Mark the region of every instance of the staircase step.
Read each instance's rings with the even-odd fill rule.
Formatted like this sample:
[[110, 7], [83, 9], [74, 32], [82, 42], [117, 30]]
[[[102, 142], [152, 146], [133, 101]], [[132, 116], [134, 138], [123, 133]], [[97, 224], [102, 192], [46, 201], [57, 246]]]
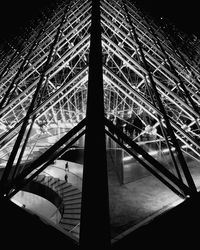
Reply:
[[81, 209], [79, 208], [64, 208], [64, 213], [65, 215], [70, 214], [80, 214], [81, 213]]
[[38, 175], [35, 180], [38, 182], [40, 182], [44, 181], [45, 177], [45, 175]]
[[74, 227], [74, 225], [72, 225], [66, 224], [61, 221], [60, 220], [59, 224], [64, 230], [69, 231], [73, 229]]
[[69, 183], [65, 182], [67, 181], [60, 180], [59, 184], [57, 186], [58, 188], [67, 189], [73, 186], [71, 185], [73, 184]]
[[80, 227], [79, 226], [75, 227], [77, 226], [72, 226], [61, 224], [63, 225], [60, 225], [62, 228], [70, 233], [74, 236], [78, 238], [79, 238], [80, 232]]
[[56, 188], [60, 190], [63, 190], [64, 193], [64, 191], [69, 189], [70, 190], [72, 186], [72, 184], [70, 183], [64, 183], [63, 185], [62, 181], [63, 180], [59, 181], [60, 182], [56, 184]]
[[66, 190], [62, 190], [63, 194], [63, 197], [71, 196], [79, 194], [81, 194], [80, 190], [79, 190], [76, 188], [72, 187], [71, 189]]
[[62, 185], [62, 188], [64, 192], [70, 191], [73, 190], [77, 190], [77, 188], [71, 184], [69, 182], [67, 186]]
[[71, 192], [63, 193], [63, 189], [62, 192], [62, 196], [64, 201], [65, 199], [69, 198], [68, 201], [70, 198], [74, 199], [72, 198], [77, 196], [75, 195], [81, 195], [81, 193], [79, 191], [75, 190], [69, 191]]
[[51, 188], [56, 191], [59, 191], [57, 187], [57, 183], [59, 183], [59, 179], [57, 178], [50, 177], [46, 176], [41, 176], [43, 177], [39, 177], [35, 180], [38, 182], [42, 184]]
[[69, 203], [69, 205], [74, 204], [81, 204], [81, 200], [79, 197], [78, 199], [66, 201], [63, 202], [66, 207], [67, 204], [67, 207]]
[[75, 236], [79, 238], [80, 230], [80, 223], [78, 224], [72, 229], [70, 233], [71, 233]]
[[77, 232], [73, 231], [69, 233], [74, 234], [72, 235], [78, 238], [79, 238], [79, 232]]
[[51, 186], [55, 186], [56, 187], [57, 186], [56, 183], [55, 179], [52, 177], [50, 177], [46, 176], [46, 177], [43, 181], [42, 183], [45, 185], [50, 187]]
[[63, 194], [70, 194], [68, 195], [73, 194], [75, 195], [76, 194], [81, 194], [82, 193], [77, 187], [73, 186], [72, 187], [74, 188], [65, 189], [63, 190]]
[[71, 214], [65, 213], [67, 214], [64, 213], [62, 217], [62, 219], [73, 219], [80, 220], [80, 214]]
[[69, 195], [65, 196], [67, 195], [63, 195], [63, 199], [64, 201], [68, 201], [76, 199], [81, 199], [81, 195], [82, 197], [81, 193], [76, 193], [78, 194]]
[[73, 219], [69, 218], [62, 218], [60, 222], [61, 223], [63, 224], [74, 225], [74, 226], [78, 224], [80, 220], [81, 219], [75, 219], [71, 218]]
[[79, 203], [76, 203], [72, 204], [66, 204], [66, 207], [65, 205], [64, 211], [67, 209], [77, 209], [81, 208], [81, 204]]

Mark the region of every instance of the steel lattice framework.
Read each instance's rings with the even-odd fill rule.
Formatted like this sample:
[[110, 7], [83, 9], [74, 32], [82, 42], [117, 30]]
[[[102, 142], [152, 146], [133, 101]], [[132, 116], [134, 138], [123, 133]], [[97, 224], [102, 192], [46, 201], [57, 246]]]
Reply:
[[[163, 29], [159, 27], [139, 10], [136, 5], [127, 0], [102, 0], [99, 5], [100, 13], [102, 61], [96, 63], [102, 67], [105, 117], [102, 121], [104, 125], [104, 135], [108, 136], [171, 189], [181, 197], [192, 196], [198, 189], [193, 179], [188, 166], [188, 159], [198, 163], [200, 159], [200, 76], [198, 69], [194, 67], [190, 58], [177, 47]], [[97, 8], [95, 1], [81, 0], [74, 0], [60, 3], [57, 8], [40, 22], [32, 31], [28, 40], [20, 41], [22, 45], [19, 50], [12, 48], [6, 55], [1, 51], [0, 89], [1, 93], [0, 100], [0, 154], [1, 166], [5, 168], [2, 178], [3, 193], [11, 196], [55, 159], [63, 153], [84, 134], [87, 136], [87, 122], [97, 125], [95, 119], [99, 107], [93, 107], [93, 114], [87, 112], [88, 108], [89, 86], [96, 83], [89, 80], [92, 60], [90, 54], [92, 30], [91, 26], [95, 19], [91, 8]], [[149, 143], [154, 144], [157, 152], [167, 152], [171, 158], [175, 173], [167, 169], [165, 165], [156, 158], [149, 149]], [[34, 149], [39, 146], [43, 147], [44, 152], [41, 156], [34, 158]], [[28, 162], [31, 166], [21, 170], [20, 164]], [[122, 132], [119, 121], [126, 126]], [[13, 180], [11, 184], [6, 181], [10, 178]], [[40, 142], [47, 137], [45, 143]], [[96, 78], [100, 79], [97, 72]]]

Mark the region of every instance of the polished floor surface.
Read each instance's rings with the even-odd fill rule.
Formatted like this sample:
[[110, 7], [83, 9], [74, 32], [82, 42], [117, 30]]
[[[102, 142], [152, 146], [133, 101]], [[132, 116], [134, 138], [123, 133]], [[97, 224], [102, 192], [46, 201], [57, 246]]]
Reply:
[[[124, 180], [127, 180], [128, 176], [132, 176], [131, 182], [123, 183], [119, 183], [119, 177], [114, 170], [114, 168], [108, 155], [109, 169], [108, 167], [109, 175], [109, 186], [110, 206], [111, 228], [111, 236], [113, 241], [117, 240], [121, 238], [140, 227], [142, 225], [149, 222], [154, 218], [160, 215], [174, 207], [183, 202], [183, 199], [178, 196], [173, 192], [159, 180], [149, 173], [134, 161], [128, 163], [133, 165], [131, 168], [124, 165]], [[193, 178], [197, 187], [200, 187], [200, 168], [194, 162], [190, 162], [189, 167]]]

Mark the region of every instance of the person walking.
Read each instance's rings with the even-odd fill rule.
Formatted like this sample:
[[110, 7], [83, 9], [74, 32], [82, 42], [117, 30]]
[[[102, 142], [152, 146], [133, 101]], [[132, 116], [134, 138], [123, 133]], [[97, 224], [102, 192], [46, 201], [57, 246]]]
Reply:
[[69, 172], [69, 165], [67, 161], [66, 160], [65, 167], [65, 177], [64, 177], [66, 182], [68, 182], [68, 176], [67, 172]]
[[68, 161], [66, 161], [65, 166], [65, 172], [68, 172], [69, 170], [69, 166]]

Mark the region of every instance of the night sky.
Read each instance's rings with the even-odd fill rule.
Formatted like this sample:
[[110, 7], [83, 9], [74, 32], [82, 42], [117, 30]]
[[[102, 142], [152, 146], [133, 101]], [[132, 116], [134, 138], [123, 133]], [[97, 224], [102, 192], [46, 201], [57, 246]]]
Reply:
[[14, 36], [12, 35], [20, 34], [21, 30], [23, 30], [22, 26], [23, 27], [26, 26], [27, 22], [28, 22], [36, 17], [40, 11], [42, 9], [51, 2], [55, 2], [55, 0], [7, 0], [1, 0], [0, 9], [0, 42], [1, 42], [7, 38]]
[[[198, 0], [182, 1], [184, 0], [135, 0], [152, 15], [158, 18], [162, 16], [167, 18], [177, 25], [180, 28], [184, 31], [190, 34], [193, 33], [200, 37], [200, 16], [199, 11]], [[34, 18], [42, 7], [46, 5], [50, 2], [55, 2], [55, 0], [1, 0], [0, 11], [0, 43], [8, 37], [13, 35], [19, 33], [19, 27], [23, 25], [32, 18]]]
[[187, 1], [181, 0], [137, 0], [135, 1], [139, 4], [153, 16], [157, 18], [161, 17], [162, 16], [166, 18], [172, 22], [180, 29], [184, 32], [188, 33], [189, 34], [194, 34], [200, 37], [200, 19], [199, 4], [199, 0], [191, 0]]

